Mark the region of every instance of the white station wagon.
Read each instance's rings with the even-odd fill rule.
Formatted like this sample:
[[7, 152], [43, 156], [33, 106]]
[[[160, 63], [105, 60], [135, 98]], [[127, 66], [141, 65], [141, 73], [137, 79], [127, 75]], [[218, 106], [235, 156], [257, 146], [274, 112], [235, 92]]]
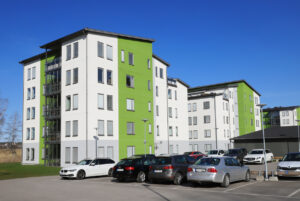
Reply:
[[268, 149], [266, 149], [266, 160], [264, 157], [264, 150], [262, 149], [254, 149], [250, 151], [250, 153], [245, 156], [243, 160], [244, 163], [259, 163], [263, 164], [265, 161], [270, 162], [272, 161], [274, 157], [272, 152]]
[[87, 159], [80, 161], [78, 164], [71, 166], [63, 168], [60, 171], [60, 176], [63, 178], [72, 178], [83, 179], [87, 177], [102, 176], [107, 176], [105, 175], [111, 176], [112, 174], [112, 169], [115, 165], [116, 164], [113, 160], [105, 158], [98, 158], [93, 160]]

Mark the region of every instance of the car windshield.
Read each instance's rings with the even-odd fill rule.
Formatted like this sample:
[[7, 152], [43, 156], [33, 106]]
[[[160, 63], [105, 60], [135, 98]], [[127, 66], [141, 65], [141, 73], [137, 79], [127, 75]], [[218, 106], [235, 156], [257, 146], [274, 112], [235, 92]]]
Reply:
[[220, 163], [220, 159], [218, 158], [203, 158], [199, 160], [195, 163], [195, 165], [210, 166], [216, 166]]
[[90, 164], [92, 160], [83, 160], [79, 162], [78, 165], [89, 165]]
[[228, 152], [228, 154], [238, 154], [238, 150], [236, 149], [230, 149]]
[[172, 161], [170, 157], [156, 157], [154, 160], [154, 164], [156, 165], [160, 165], [171, 164], [171, 160]]
[[218, 151], [216, 150], [211, 150], [207, 153], [210, 155], [211, 154], [218, 154]]
[[252, 154], [263, 154], [263, 151], [261, 150], [253, 150], [249, 153]]
[[132, 164], [133, 163], [133, 159], [124, 159], [120, 161], [117, 165], [123, 165], [127, 166]]
[[283, 161], [300, 161], [300, 153], [292, 153], [285, 155], [283, 159]]

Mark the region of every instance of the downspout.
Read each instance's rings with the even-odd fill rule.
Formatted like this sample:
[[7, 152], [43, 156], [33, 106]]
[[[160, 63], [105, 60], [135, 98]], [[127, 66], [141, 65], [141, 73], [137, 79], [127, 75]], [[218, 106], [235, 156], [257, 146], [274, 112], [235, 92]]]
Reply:
[[169, 113], [168, 108], [168, 100], [169, 102], [168, 93], [168, 83], [167, 70], [168, 66], [166, 69], [166, 93], [167, 105], [166, 110], [167, 108], [167, 147], [168, 145], [167, 149], [168, 147], [167, 151], [168, 149], [168, 154], [170, 154], [169, 151], [169, 116], [168, 111]]
[[[45, 128], [44, 131], [46, 132], [44, 136], [44, 166], [48, 165], [46, 163], [46, 159], [48, 157], [48, 153], [47, 152], [47, 157], [46, 156], [46, 142], [48, 133], [45, 131], [49, 130], [47, 128], [47, 124], [46, 126], [47, 121], [44, 120], [44, 124]], [[46, 47], [45, 60], [45, 67], [44, 70], [45, 68], [44, 72], [45, 80], [45, 86], [47, 83], [46, 68], [47, 64], [48, 50]], [[46, 109], [47, 105], [47, 96], [45, 96], [45, 106], [44, 108], [43, 106], [41, 107]], [[39, 87], [43, 87], [43, 91], [44, 90], [43, 93], [44, 96], [44, 92], [47, 93], [46, 92], [46, 87], [44, 88], [44, 85]], [[44, 111], [43, 112], [44, 114]]]
[[216, 95], [215, 93], [214, 100], [214, 109], [215, 123], [215, 133], [216, 145], [216, 149], [218, 149], [218, 144], [217, 131], [218, 127], [217, 129], [217, 119], [216, 115], [217, 117], [216, 112]]
[[86, 158], [88, 158], [88, 46], [87, 37], [87, 33], [85, 33], [86, 35], [86, 39], [85, 37], [86, 43]]

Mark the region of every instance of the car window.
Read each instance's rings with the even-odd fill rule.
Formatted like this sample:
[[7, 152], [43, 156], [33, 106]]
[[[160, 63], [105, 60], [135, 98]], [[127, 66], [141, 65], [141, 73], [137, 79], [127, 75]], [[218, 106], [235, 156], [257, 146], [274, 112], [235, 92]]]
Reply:
[[107, 163], [110, 164], [116, 163], [111, 159], [107, 159]]
[[285, 155], [283, 159], [283, 161], [300, 161], [300, 153], [290, 153], [286, 155]]
[[172, 159], [169, 157], [156, 157], [154, 160], [154, 164], [157, 165], [162, 165], [171, 164], [172, 163]]
[[143, 159], [136, 159], [135, 161], [135, 165], [138, 166], [142, 166], [143, 164]]
[[132, 165], [133, 161], [133, 159], [124, 159], [120, 161], [117, 165], [123, 165], [128, 166]]
[[240, 166], [240, 162], [236, 159], [235, 158], [231, 158], [233, 165], [234, 166]]
[[174, 157], [176, 165], [177, 164], [186, 164], [187, 162], [184, 156], [176, 156], [177, 157]]
[[95, 165], [100, 165], [101, 163], [100, 159], [95, 159], [97, 160], [94, 160]]
[[224, 161], [226, 166], [233, 166], [233, 160], [232, 162], [231, 158], [225, 158]]
[[196, 165], [211, 166], [215, 166], [219, 165], [220, 161], [220, 159], [218, 158], [203, 158], [199, 160], [194, 164]]

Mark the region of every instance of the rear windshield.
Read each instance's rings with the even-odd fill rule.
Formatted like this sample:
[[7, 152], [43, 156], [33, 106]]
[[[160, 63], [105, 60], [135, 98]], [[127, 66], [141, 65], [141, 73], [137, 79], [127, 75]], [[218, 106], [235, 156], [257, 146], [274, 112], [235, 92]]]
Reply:
[[170, 157], [156, 157], [154, 160], [154, 164], [156, 165], [160, 165], [171, 164], [171, 160], [172, 161]]
[[263, 154], [263, 151], [261, 150], [254, 150], [249, 153], [251, 154]]
[[133, 163], [133, 159], [124, 159], [120, 161], [117, 165], [123, 165], [127, 166], [132, 164]]
[[239, 150], [237, 149], [231, 149], [227, 152], [230, 154], [238, 154], [239, 152]]
[[216, 166], [220, 163], [220, 159], [218, 158], [203, 158], [199, 160], [194, 164], [196, 165], [211, 166]]
[[212, 150], [207, 153], [209, 154], [218, 154], [218, 151], [216, 150]]
[[300, 161], [300, 153], [292, 153], [285, 155], [283, 159], [283, 161]]

